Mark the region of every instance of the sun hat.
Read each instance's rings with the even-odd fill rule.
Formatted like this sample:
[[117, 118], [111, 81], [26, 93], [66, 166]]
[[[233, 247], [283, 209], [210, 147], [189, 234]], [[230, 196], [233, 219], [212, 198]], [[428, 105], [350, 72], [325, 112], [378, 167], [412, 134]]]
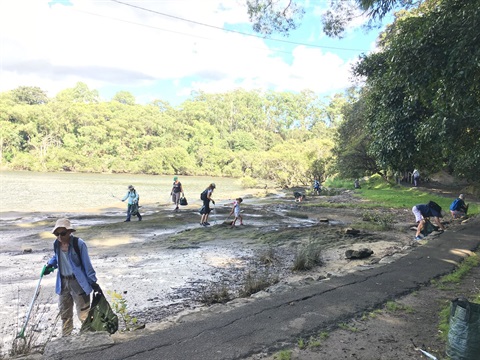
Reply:
[[53, 227], [52, 233], [55, 233], [58, 228], [64, 228], [67, 230], [77, 231], [71, 226], [71, 223], [69, 219], [65, 218], [61, 218], [56, 221], [54, 228]]
[[176, 176], [175, 175], [173, 179], [174, 181], [178, 180], [178, 177]]

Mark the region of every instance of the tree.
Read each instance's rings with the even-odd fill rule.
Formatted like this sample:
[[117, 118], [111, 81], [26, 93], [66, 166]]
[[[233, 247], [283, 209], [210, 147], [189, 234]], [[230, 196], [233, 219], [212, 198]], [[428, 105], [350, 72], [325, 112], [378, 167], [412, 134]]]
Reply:
[[112, 101], [117, 101], [123, 104], [128, 105], [135, 105], [135, 98], [130, 92], [124, 91], [120, 91], [116, 93], [112, 99]]
[[480, 15], [480, 1], [445, 0], [440, 2], [431, 1], [410, 12], [399, 13], [397, 19], [386, 31], [381, 42], [381, 51], [364, 57], [355, 70], [356, 75], [366, 79], [365, 99], [367, 106], [368, 131], [373, 135], [370, 151], [376, 158], [381, 169], [398, 166], [409, 167], [418, 166], [434, 171], [446, 165], [458, 175], [473, 180], [480, 177], [480, 88], [480, 46], [478, 26]]
[[15, 102], [20, 103], [31, 105], [40, 104], [44, 104], [48, 102], [48, 97], [45, 91], [42, 90], [38, 87], [22, 86], [12, 90], [12, 97]]
[[[420, 0], [331, 0], [329, 8], [324, 13], [321, 18], [325, 32], [328, 36], [335, 37], [342, 37], [346, 27], [350, 23], [356, 18], [360, 16], [367, 16], [370, 20], [369, 26], [373, 26], [394, 9], [404, 8], [407, 9], [422, 3]], [[269, 35], [273, 33], [279, 33], [287, 37], [289, 32], [297, 28], [305, 12], [305, 11], [299, 0], [282, 1], [264, 0], [247, 0], [247, 11], [254, 30], [259, 33]]]

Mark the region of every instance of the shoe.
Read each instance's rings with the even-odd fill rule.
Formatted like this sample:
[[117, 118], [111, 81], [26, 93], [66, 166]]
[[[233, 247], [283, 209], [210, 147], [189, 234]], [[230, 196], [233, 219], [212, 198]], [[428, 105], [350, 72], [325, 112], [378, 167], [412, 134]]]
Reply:
[[205, 224], [201, 222], [200, 224], [201, 226], [205, 226]]
[[138, 221], [142, 221], [142, 217], [141, 216], [138, 220]]
[[130, 222], [130, 220], [126, 220], [123, 222]]
[[210, 226], [210, 223], [206, 222], [202, 224], [205, 226]]
[[421, 236], [417, 236], [413, 239], [417, 241], [423, 240], [422, 239], [422, 237]]

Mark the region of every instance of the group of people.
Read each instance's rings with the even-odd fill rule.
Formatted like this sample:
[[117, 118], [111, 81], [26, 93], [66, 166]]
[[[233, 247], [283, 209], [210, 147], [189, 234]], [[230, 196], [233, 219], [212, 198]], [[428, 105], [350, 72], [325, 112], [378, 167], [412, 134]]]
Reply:
[[[142, 221], [142, 217], [139, 210], [139, 195], [133, 185], [129, 185], [127, 193], [121, 200], [122, 202], [128, 200], [126, 223], [130, 221], [132, 216], [138, 216], [138, 221]], [[212, 210], [210, 206], [210, 202], [215, 206], [215, 202], [212, 196], [216, 187], [215, 183], [211, 183], [201, 194], [201, 200], [203, 201], [203, 205], [200, 211], [201, 215], [200, 226], [209, 226], [208, 218]], [[179, 209], [179, 205], [182, 198], [184, 198], [184, 191], [182, 185], [177, 176], [174, 176], [173, 181], [173, 185], [170, 194], [172, 201], [175, 205], [174, 211], [177, 212]], [[231, 211], [229, 217], [233, 214], [235, 215], [232, 225], [233, 228], [237, 220], [240, 220], [240, 225], [243, 225], [243, 219], [240, 213], [240, 205], [243, 201], [243, 198], [238, 198], [233, 202]]]
[[[422, 238], [421, 233], [427, 223], [428, 219], [432, 219], [433, 221], [441, 231], [446, 231], [445, 227], [440, 220], [443, 216], [441, 207], [434, 202], [431, 201], [427, 204], [423, 204], [415, 205], [412, 209], [417, 225], [416, 233], [414, 240], [421, 240]], [[452, 202], [449, 209], [453, 219], [461, 218], [466, 216], [468, 211], [468, 204], [465, 203], [465, 198], [464, 194], [460, 194], [459, 197]]]
[[[57, 238], [54, 242], [54, 255], [47, 261], [42, 275], [48, 275], [58, 268], [55, 290], [59, 297], [58, 305], [62, 324], [62, 336], [69, 336], [73, 330], [73, 310], [75, 306], [78, 319], [83, 323], [86, 319], [90, 310], [90, 295], [92, 291], [97, 292], [103, 291], [97, 283], [97, 277], [89, 256], [87, 246], [83, 240], [73, 235], [76, 230], [68, 218], [57, 219], [51, 233]], [[139, 195], [133, 186], [129, 184], [127, 194], [120, 200], [124, 201], [128, 200], [127, 215], [126, 221], [130, 221], [132, 215], [136, 215], [141, 222], [142, 218], [138, 210]], [[204, 190], [206, 196], [202, 196], [203, 206], [201, 221], [201, 226], [209, 226], [208, 218], [211, 211], [210, 202], [215, 205], [212, 195], [217, 185], [212, 183]], [[235, 227], [237, 220], [243, 226], [243, 219], [241, 213], [240, 205], [244, 200], [238, 197], [233, 203], [229, 216], [235, 215], [230, 227]], [[183, 195], [183, 189], [177, 177], [175, 177], [171, 195], [176, 205], [175, 211], [177, 211], [179, 195]]]

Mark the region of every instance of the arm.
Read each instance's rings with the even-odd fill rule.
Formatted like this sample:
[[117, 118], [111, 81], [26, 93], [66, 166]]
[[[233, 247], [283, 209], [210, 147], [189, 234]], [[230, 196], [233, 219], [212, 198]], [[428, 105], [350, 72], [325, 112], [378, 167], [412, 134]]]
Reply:
[[128, 191], [127, 193], [121, 200], [122, 202], [126, 200], [128, 198], [129, 194]]
[[91, 263], [91, 261], [88, 253], [88, 249], [84, 241], [79, 241], [79, 246], [81, 250], [81, 259], [85, 273], [86, 276], [88, 280], [89, 284], [95, 283], [97, 282], [96, 273]]
[[441, 223], [440, 219], [438, 217], [434, 217], [434, 220], [435, 222], [441, 230], [445, 230], [445, 228]]

